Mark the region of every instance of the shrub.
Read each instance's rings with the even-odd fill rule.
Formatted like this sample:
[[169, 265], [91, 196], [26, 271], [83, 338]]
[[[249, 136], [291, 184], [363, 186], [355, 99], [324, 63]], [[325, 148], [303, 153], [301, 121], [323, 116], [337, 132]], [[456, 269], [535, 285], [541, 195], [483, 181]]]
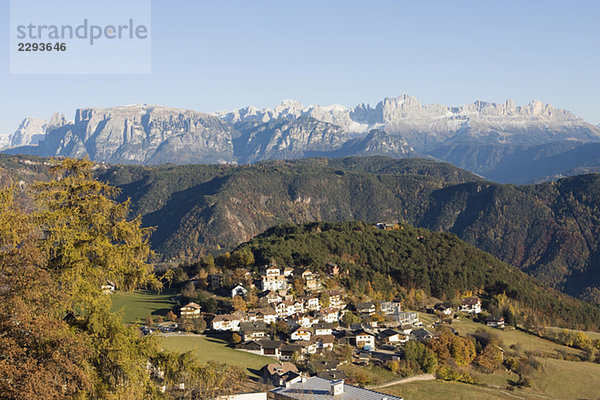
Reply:
[[231, 336], [231, 341], [234, 345], [237, 344], [241, 343], [242, 339], [240, 335], [236, 333], [233, 333]]

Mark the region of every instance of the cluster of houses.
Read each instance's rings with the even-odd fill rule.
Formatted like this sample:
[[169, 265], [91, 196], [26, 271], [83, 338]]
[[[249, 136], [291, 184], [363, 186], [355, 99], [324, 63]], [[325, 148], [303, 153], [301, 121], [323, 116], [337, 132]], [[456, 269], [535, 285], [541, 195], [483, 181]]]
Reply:
[[[307, 328], [319, 322], [332, 323], [338, 322], [343, 314], [345, 307], [342, 292], [337, 290], [321, 291], [321, 283], [316, 274], [306, 270], [295, 270], [291, 268], [281, 268], [273, 266], [266, 266], [260, 269], [260, 279], [257, 286], [261, 291], [260, 295], [261, 303], [265, 306], [245, 312], [234, 312], [227, 314], [216, 315], [211, 322], [211, 328], [216, 331], [228, 331], [241, 332], [245, 335], [253, 335], [248, 329], [255, 330], [262, 324], [268, 325], [277, 321], [285, 321], [292, 327], [300, 326]], [[304, 296], [297, 296], [290, 294], [289, 289], [294, 278], [301, 278], [308, 294]], [[231, 289], [231, 297], [247, 294], [248, 290], [241, 285], [237, 285]], [[339, 274], [339, 267], [331, 265], [332, 274]], [[323, 293], [328, 293], [328, 304], [324, 304], [322, 299]], [[217, 278], [209, 277], [209, 282], [215, 282]], [[246, 322], [253, 322], [254, 324], [242, 324]]]
[[[341, 290], [324, 290], [319, 277], [311, 271], [267, 266], [261, 268], [259, 277], [250, 288], [240, 284], [227, 288], [226, 295], [246, 297], [251, 290], [259, 290], [259, 305], [248, 310], [212, 315], [208, 319], [208, 328], [216, 333], [237, 333], [242, 341], [235, 346], [240, 350], [273, 358], [274, 362], [263, 367], [261, 374], [263, 382], [276, 387], [270, 394], [276, 399], [304, 399], [307, 393], [321, 392], [323, 399], [365, 398], [396, 399], [395, 397], [344, 384], [345, 373], [337, 368], [339, 363], [326, 355], [337, 346], [347, 345], [352, 347], [352, 362], [362, 365], [374, 362], [402, 359], [402, 345], [410, 340], [427, 341], [435, 338], [437, 334], [423, 325], [417, 312], [403, 310], [401, 303], [397, 301], [365, 302], [346, 304], [346, 293]], [[481, 300], [476, 296], [464, 297], [456, 309], [451, 303], [439, 303], [427, 310], [438, 315], [441, 323], [451, 320], [456, 311], [476, 315], [482, 312]], [[300, 372], [294, 362], [315, 354], [320, 354], [329, 361], [322, 361], [316, 366], [316, 376], [310, 377]], [[199, 304], [189, 303], [179, 309], [182, 318], [196, 318], [205, 317]], [[221, 274], [208, 275], [207, 284], [211, 290], [221, 289]], [[488, 326], [504, 328], [503, 317], [490, 317], [485, 320]], [[303, 283], [302, 295], [295, 295], [292, 289], [300, 277]], [[344, 320], [344, 316], [348, 311], [359, 317], [360, 323], [345, 324], [341, 321], [356, 321], [355, 317]], [[332, 264], [326, 268], [329, 275], [340, 275], [340, 269]], [[393, 226], [381, 225], [379, 229], [393, 229]]]
[[[256, 287], [260, 290], [260, 306], [244, 311], [237, 311], [214, 315], [209, 323], [209, 328], [216, 333], [236, 332], [242, 340], [236, 347], [241, 350], [272, 357], [278, 360], [287, 361], [307, 355], [332, 351], [335, 345], [349, 345], [361, 351], [370, 351], [380, 347], [391, 349], [412, 339], [425, 340], [433, 335], [423, 327], [416, 312], [403, 310], [400, 302], [395, 301], [369, 302], [354, 304], [346, 304], [345, 293], [341, 290], [323, 290], [318, 276], [310, 271], [270, 266], [261, 267]], [[196, 318], [202, 316], [199, 304], [189, 303], [180, 308], [180, 315], [184, 318]], [[339, 325], [343, 317], [348, 311], [360, 317], [361, 323], [354, 323], [344, 329]], [[251, 289], [236, 284], [226, 292], [233, 297], [246, 295]], [[297, 296], [290, 291], [294, 279], [302, 278], [305, 295]], [[219, 276], [208, 276], [208, 286], [217, 289], [220, 281]], [[335, 275], [341, 273], [336, 265], [330, 264], [327, 270], [328, 274]], [[386, 322], [377, 324], [375, 314], [381, 315]], [[286, 327], [287, 334], [282, 334], [281, 326]], [[279, 330], [279, 335], [274, 335], [274, 330]], [[272, 325], [277, 323], [277, 329]]]
[[[329, 352], [337, 345], [348, 345], [357, 349], [357, 357], [360, 351], [373, 351], [378, 347], [392, 350], [411, 339], [425, 340], [434, 334], [423, 327], [416, 312], [401, 311], [400, 302], [380, 302], [378, 307], [376, 303], [370, 302], [353, 305], [346, 305], [343, 300], [343, 294], [339, 291], [328, 291], [330, 307], [320, 309], [317, 302], [313, 310], [307, 310], [307, 304], [314, 297], [310, 296], [299, 299], [283, 300], [272, 308], [255, 309], [244, 313], [235, 313], [215, 316], [211, 326], [215, 330], [225, 330], [229, 328], [240, 333], [242, 341], [236, 348], [246, 351], [284, 361], [302, 358], [306, 355]], [[285, 338], [271, 339], [268, 333], [270, 322], [284, 321], [290, 329]], [[344, 328], [339, 325], [340, 316], [351, 310], [370, 322], [356, 323]], [[367, 318], [379, 311], [386, 316], [386, 323], [380, 324]], [[280, 311], [279, 307], [282, 303], [290, 308], [289, 313]]]
[[[311, 271], [265, 266], [260, 269], [260, 275], [255, 287], [261, 290], [259, 295], [261, 306], [253, 309], [214, 315], [209, 325], [210, 330], [217, 332], [236, 332], [242, 340], [237, 347], [242, 350], [288, 362], [296, 357], [330, 351], [337, 345], [350, 345], [361, 351], [372, 351], [378, 349], [391, 351], [411, 339], [424, 341], [434, 337], [434, 333], [422, 326], [417, 312], [403, 310], [400, 301], [365, 302], [346, 305], [343, 290], [323, 290], [318, 276]], [[480, 298], [472, 296], [461, 299], [458, 311], [476, 315], [482, 311]], [[183, 318], [201, 317], [200, 305], [190, 302], [179, 309]], [[437, 303], [431, 311], [450, 318], [455, 312], [451, 303]], [[361, 322], [342, 329], [340, 322], [347, 311], [361, 317]], [[294, 279], [302, 278], [305, 295], [297, 296], [290, 292]], [[239, 284], [227, 290], [231, 297], [246, 295], [251, 290]], [[208, 276], [208, 286], [215, 290], [220, 285], [220, 276]], [[488, 320], [488, 326], [503, 327], [502, 317]], [[287, 334], [275, 336], [274, 324], [286, 327]], [[333, 264], [328, 266], [328, 274], [339, 275], [339, 268]], [[372, 317], [377, 314], [386, 321], [378, 324]]]
[[[212, 315], [208, 319], [208, 328], [216, 333], [237, 333], [240, 341], [235, 347], [240, 350], [273, 358], [274, 362], [265, 366], [261, 373], [264, 382], [276, 387], [272, 392], [275, 398], [284, 399], [300, 398], [295, 395], [310, 390], [321, 390], [336, 399], [342, 394], [356, 396], [361, 389], [343, 384], [344, 372], [337, 369], [337, 361], [327, 361], [317, 367], [316, 376], [311, 378], [299, 372], [294, 363], [316, 353], [326, 357], [337, 346], [352, 346], [352, 362], [360, 365], [402, 359], [402, 345], [410, 340], [427, 341], [435, 338], [437, 333], [422, 325], [417, 312], [404, 310], [400, 302], [394, 301], [347, 303], [346, 293], [341, 290], [325, 290], [318, 276], [311, 271], [267, 266], [261, 268], [259, 277], [251, 288], [238, 284], [225, 290], [220, 286], [221, 276], [217, 274], [208, 276], [207, 282], [210, 289], [232, 297], [246, 297], [251, 290], [258, 291], [258, 305], [245, 311], [236, 311]], [[427, 310], [438, 315], [441, 323], [451, 322], [456, 310], [476, 316], [482, 312], [482, 301], [476, 296], [462, 298], [457, 308], [446, 302], [436, 304]], [[180, 308], [181, 318], [195, 318], [204, 317], [199, 304], [189, 303]], [[499, 328], [504, 328], [504, 318], [490, 318], [486, 320], [487, 325]], [[329, 275], [340, 275], [339, 268], [332, 264], [326, 268]], [[303, 284], [302, 296], [294, 294], [296, 287], [299, 277]], [[349, 312], [353, 314], [352, 318], [344, 319], [344, 315]], [[346, 324], [341, 322], [356, 321], [357, 317], [362, 322]], [[386, 225], [380, 229], [390, 229]]]
[[[476, 315], [482, 312], [482, 307], [481, 300], [477, 297], [471, 296], [462, 298], [458, 310], [465, 313]], [[455, 311], [452, 303], [448, 302], [442, 302], [434, 305], [432, 312], [437, 312], [443, 316], [448, 317], [453, 316]]]
[[[483, 311], [481, 301], [478, 297], [474, 296], [462, 298], [458, 310], [462, 312], [474, 315], [480, 314]], [[449, 317], [455, 313], [451, 303], [445, 302], [443, 303], [439, 303], [435, 305], [432, 311], [437, 312], [444, 316]], [[503, 316], [488, 316], [485, 320], [486, 325], [494, 328], [503, 329], [505, 328], [505, 321]]]
[[[399, 301], [364, 302], [348, 306], [344, 301], [344, 293], [339, 290], [321, 291], [318, 279], [311, 273], [303, 270], [300, 275], [315, 288], [306, 295], [297, 297], [288, 293], [289, 281], [294, 269], [288, 268], [283, 270], [272, 266], [262, 268], [261, 278], [262, 288], [267, 288], [261, 294], [264, 306], [245, 311], [239, 311], [215, 315], [210, 324], [211, 330], [219, 332], [229, 331], [239, 333], [244, 342], [254, 341], [267, 338], [271, 325], [279, 321], [285, 322], [291, 331], [288, 338], [292, 342], [300, 342], [303, 354], [313, 354], [316, 350], [332, 348], [332, 343], [349, 344], [358, 347], [375, 348], [375, 339], [383, 345], [403, 344], [412, 338], [420, 340], [429, 338], [432, 334], [424, 329], [412, 329], [421, 326], [417, 312], [403, 311]], [[364, 319], [379, 313], [384, 316], [387, 322], [379, 328], [374, 321], [367, 324], [352, 324], [349, 330], [336, 329], [337, 335], [333, 335], [333, 326], [337, 326], [344, 314], [350, 310]], [[482, 313], [481, 300], [475, 296], [462, 298], [458, 311], [475, 315]], [[455, 311], [451, 302], [436, 303], [429, 311], [450, 319]], [[182, 318], [196, 318], [201, 316], [201, 307], [192, 301], [179, 309]], [[504, 328], [504, 318], [491, 316], [484, 321], [489, 327]], [[240, 285], [231, 288], [231, 297], [246, 295], [249, 290]], [[266, 354], [254, 344], [250, 350]], [[324, 293], [328, 299], [328, 305], [323, 305], [322, 300]], [[366, 329], [366, 333], [359, 334], [359, 329]], [[279, 357], [279, 352], [273, 350], [273, 355]], [[324, 331], [323, 326], [329, 327]], [[331, 339], [332, 334], [336, 340]]]

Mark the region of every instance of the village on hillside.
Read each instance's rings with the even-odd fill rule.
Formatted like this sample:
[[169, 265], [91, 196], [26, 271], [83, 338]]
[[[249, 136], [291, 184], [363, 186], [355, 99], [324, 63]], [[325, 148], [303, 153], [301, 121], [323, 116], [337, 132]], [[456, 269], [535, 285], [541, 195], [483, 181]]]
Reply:
[[[366, 367], [370, 365], [387, 366], [402, 359], [406, 342], [415, 341], [423, 343], [436, 338], [439, 334], [438, 325], [452, 330], [452, 321], [460, 315], [476, 319], [482, 312], [482, 301], [474, 295], [461, 298], [459, 305], [441, 301], [418, 311], [406, 310], [400, 300], [354, 301], [352, 294], [342, 287], [325, 288], [324, 280], [330, 284], [346, 273], [335, 264], [329, 263], [323, 272], [314, 272], [310, 269], [264, 265], [254, 272], [238, 268], [235, 275], [239, 282], [223, 273], [199, 274], [184, 284], [183, 292], [201, 288], [219, 301], [205, 302], [212, 305], [206, 310], [195, 302], [180, 302], [185, 296], [173, 297], [171, 301], [180, 303], [177, 312], [169, 312], [165, 320], [145, 324], [140, 327], [144, 334], [160, 334], [175, 335], [179, 332], [193, 332], [226, 339], [236, 350], [273, 358], [273, 362], [266, 365], [259, 371], [261, 383], [275, 394], [275, 399], [294, 399], [294, 389], [300, 387], [311, 390], [326, 386], [331, 394], [345, 389], [355, 397], [364, 385], [346, 376], [341, 366], [348, 364]], [[492, 327], [504, 328], [504, 318], [489, 316], [482, 322]], [[427, 326], [419, 319], [419, 312], [426, 312], [436, 322]], [[107, 285], [108, 293], [113, 289]]]

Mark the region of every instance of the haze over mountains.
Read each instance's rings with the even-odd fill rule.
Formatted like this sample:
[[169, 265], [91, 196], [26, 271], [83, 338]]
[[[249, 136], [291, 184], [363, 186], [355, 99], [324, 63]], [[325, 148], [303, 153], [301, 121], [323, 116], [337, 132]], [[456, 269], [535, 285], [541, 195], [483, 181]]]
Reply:
[[397, 158], [425, 156], [447, 161], [495, 181], [521, 183], [547, 180], [566, 175], [600, 170], [600, 128], [586, 122], [570, 112], [536, 101], [524, 106], [517, 106], [510, 100], [500, 104], [481, 102], [455, 107], [440, 105], [423, 105], [414, 97], [404, 95], [396, 98], [386, 98], [374, 106], [361, 104], [349, 109], [341, 105], [321, 106], [305, 106], [299, 102], [288, 100], [272, 109], [243, 108], [238, 110], [208, 114], [195, 111], [147, 105], [78, 109], [72, 122], [56, 114], [44, 128], [44, 121], [26, 119], [16, 132], [4, 141], [5, 152], [49, 156], [88, 157], [99, 162], [132, 164], [189, 163], [222, 163], [245, 164], [267, 159], [292, 159], [318, 156], [337, 157], [361, 155], [385, 155]]

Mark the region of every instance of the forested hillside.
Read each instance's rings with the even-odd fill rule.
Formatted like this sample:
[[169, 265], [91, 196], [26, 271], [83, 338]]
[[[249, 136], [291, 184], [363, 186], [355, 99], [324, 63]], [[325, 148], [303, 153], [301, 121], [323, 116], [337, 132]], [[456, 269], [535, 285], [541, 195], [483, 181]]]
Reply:
[[514, 316], [520, 324], [534, 326], [541, 324], [584, 327], [595, 329], [600, 319], [600, 307], [579, 301], [541, 285], [535, 279], [462, 241], [453, 234], [435, 232], [402, 224], [391, 230], [382, 230], [361, 222], [333, 223], [320, 222], [301, 225], [285, 225], [272, 228], [248, 242], [241, 245], [238, 249], [252, 251], [258, 265], [274, 261], [279, 265], [309, 266], [325, 271], [326, 264], [330, 262], [337, 263], [342, 271], [348, 271], [348, 277], [341, 279], [353, 293], [366, 293], [370, 291], [370, 296], [392, 297], [397, 295], [399, 286], [405, 290], [422, 289], [426, 294], [447, 300], [457, 298], [468, 291], [481, 293], [492, 302], [494, 296], [504, 294], [513, 301]]
[[[599, 241], [600, 174], [591, 174], [567, 178], [555, 182], [526, 186], [496, 184], [448, 164], [419, 159], [394, 160], [386, 157], [341, 158], [266, 162], [248, 166], [214, 165], [158, 166], [154, 167], [98, 165], [96, 172], [100, 178], [122, 189], [120, 200], [131, 198], [134, 212], [141, 214], [145, 225], [157, 227], [152, 238], [152, 247], [166, 259], [192, 258], [204, 252], [232, 248], [275, 225], [316, 221], [340, 221], [401, 222], [434, 230], [451, 232], [467, 242], [537, 277], [545, 283], [574, 295], [600, 300]], [[43, 177], [44, 159], [0, 155], [1, 180], [29, 181]]]

